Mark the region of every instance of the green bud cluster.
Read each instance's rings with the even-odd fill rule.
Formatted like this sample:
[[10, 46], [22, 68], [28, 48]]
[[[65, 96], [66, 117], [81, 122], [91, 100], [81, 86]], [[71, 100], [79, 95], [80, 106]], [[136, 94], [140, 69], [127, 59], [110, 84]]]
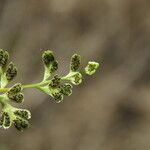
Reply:
[[18, 83], [16, 84], [9, 89], [8, 93], [11, 94], [16, 94], [21, 92], [22, 91], [22, 87], [21, 83]]
[[29, 122], [27, 121], [31, 118], [31, 114], [28, 110], [22, 109], [18, 109], [14, 111], [15, 119], [13, 121], [14, 125], [16, 128], [17, 129], [20, 131], [22, 131], [27, 128], [29, 127]]
[[67, 83], [63, 83], [61, 79], [57, 74], [51, 81], [49, 85], [49, 89], [52, 94], [52, 96], [58, 104], [59, 103], [62, 101], [63, 101], [64, 96], [70, 96], [72, 94], [72, 90], [73, 86], [71, 84]]
[[71, 82], [72, 84], [77, 85], [81, 84], [83, 79], [82, 74], [79, 72], [72, 72], [72, 70], [69, 74], [64, 77], [63, 78], [63, 79]]
[[81, 62], [81, 56], [77, 54], [74, 54], [71, 59], [70, 66], [70, 70], [74, 72], [78, 70], [80, 66]]
[[66, 80], [70, 82], [75, 85], [78, 85], [82, 83], [82, 79], [83, 79], [82, 75], [79, 70], [81, 62], [81, 56], [77, 54], [75, 54], [71, 57], [70, 66], [70, 71], [67, 75], [62, 78], [64, 80]]
[[91, 75], [95, 73], [99, 66], [99, 63], [93, 61], [92, 63], [91, 60], [85, 68], [85, 73], [89, 75]]
[[65, 95], [66, 96], [70, 96], [72, 93], [72, 88], [73, 88], [71, 84], [67, 83], [64, 83], [58, 75], [55, 75], [51, 80], [49, 84], [47, 85], [42, 87], [41, 85], [40, 90], [41, 90], [47, 94], [53, 97], [56, 103], [59, 103], [63, 101]]
[[13, 80], [17, 75], [17, 69], [15, 65], [11, 62], [10, 62], [6, 71], [6, 79], [9, 81]]
[[17, 103], [22, 103], [24, 100], [24, 95], [22, 93], [18, 93], [18, 94], [9, 95], [8, 93], [8, 98], [12, 101], [16, 102]]
[[19, 117], [24, 119], [27, 120], [31, 118], [31, 115], [29, 111], [24, 109], [18, 109], [14, 111], [14, 114]]
[[61, 81], [59, 76], [57, 75], [55, 75], [51, 81], [48, 86], [49, 88], [49, 92], [50, 90], [51, 95], [55, 100], [57, 103], [61, 102], [63, 99], [63, 93], [61, 92], [62, 90], [61, 86], [61, 82], [59, 81]]
[[31, 113], [27, 110], [23, 109], [19, 109], [15, 111], [14, 110], [14, 114], [16, 117], [14, 121], [14, 125], [19, 131], [23, 131], [25, 129], [29, 127], [29, 122], [28, 121], [31, 117]]
[[61, 79], [57, 74], [53, 77], [53, 78], [49, 84], [49, 87], [54, 88], [55, 88], [59, 87]]
[[0, 122], [0, 127], [5, 128], [3, 129], [7, 129], [13, 124], [16, 128], [17, 129], [20, 131], [22, 131], [27, 128], [28, 128], [29, 124], [28, 120], [31, 118], [31, 114], [28, 110], [22, 109], [18, 109], [14, 107], [10, 106], [12, 105], [6, 105], [8, 106], [3, 108], [1, 117]]
[[22, 131], [27, 128], [29, 127], [29, 125], [28, 121], [23, 119], [17, 118], [14, 120], [14, 126], [15, 126], [17, 130]]
[[22, 92], [21, 94], [22, 86], [19, 82], [18, 84], [16, 84], [7, 91], [9, 92], [6, 93], [9, 99], [9, 100], [13, 101], [17, 103], [22, 103], [24, 99], [24, 96]]
[[70, 96], [72, 94], [72, 90], [73, 86], [71, 84], [67, 83], [63, 85], [62, 86], [62, 93], [66, 96]]
[[63, 101], [65, 96], [70, 96], [72, 93], [73, 85], [78, 85], [82, 83], [83, 79], [83, 73], [86, 74], [91, 75], [95, 73], [99, 66], [98, 62], [91, 61], [88, 63], [86, 67], [82, 70], [80, 69], [81, 61], [81, 56], [77, 54], [74, 54], [71, 58], [70, 65], [70, 69], [68, 73], [66, 75], [62, 76], [55, 74], [58, 68], [58, 61], [55, 59], [54, 54], [51, 50], [47, 50], [43, 52], [42, 56], [42, 60], [44, 64], [44, 76], [42, 81], [38, 83], [34, 84], [22, 85], [21, 83], [17, 83], [15, 84], [11, 87], [10, 88], [6, 87], [8, 83], [14, 79], [17, 74], [17, 69], [15, 65], [11, 62], [7, 65], [9, 59], [9, 55], [7, 51], [0, 49], [0, 92], [4, 92], [0, 95], [0, 103], [2, 106], [2, 111], [0, 119], [0, 127], [7, 129], [13, 124], [15, 128], [21, 131], [29, 127], [29, 119], [31, 118], [31, 114], [28, 110], [16, 108], [12, 106], [13, 102], [18, 103], [22, 103], [24, 100], [24, 96], [22, 92], [22, 90], [26, 89], [27, 88], [35, 88], [51, 96], [56, 103], [59, 103]]
[[9, 59], [9, 54], [6, 50], [0, 49], [0, 66], [1, 68], [5, 68]]
[[0, 121], [0, 127], [3, 127], [5, 129], [9, 128], [11, 125], [11, 120], [9, 114], [6, 112], [2, 112], [2, 115]]
[[55, 61], [55, 59], [52, 51], [51, 50], [47, 50], [43, 52], [45, 53], [42, 54], [42, 59], [44, 63], [47, 67], [49, 67], [51, 63]]
[[58, 62], [55, 58], [53, 52], [51, 50], [47, 50], [43, 52], [45, 53], [42, 54], [42, 59], [44, 64], [45, 70], [44, 80], [48, 79], [51, 75], [52, 74], [58, 69]]
[[[0, 49], [0, 72], [1, 84], [0, 86], [3, 88], [11, 81], [17, 76], [17, 69], [15, 65], [11, 62], [9, 64], [8, 63], [9, 60], [9, 54], [6, 50]], [[7, 63], [8, 65], [7, 67]]]

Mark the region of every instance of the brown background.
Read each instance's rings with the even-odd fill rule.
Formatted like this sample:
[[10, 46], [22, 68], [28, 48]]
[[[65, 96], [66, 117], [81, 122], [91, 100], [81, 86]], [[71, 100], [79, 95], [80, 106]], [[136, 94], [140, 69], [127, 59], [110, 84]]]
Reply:
[[23, 133], [16, 131], [13, 127], [8, 130], [4, 130], [0, 129], [0, 150], [96, 150], [150, 150], [150, 10], [150, 0], [40, 0], [0, 0], [0, 47], [9, 50], [12, 59], [20, 70], [15, 82], [30, 83], [34, 83], [40, 81], [43, 75], [43, 68], [41, 60], [41, 51], [49, 48], [53, 49], [60, 63], [59, 74], [67, 73], [69, 65], [70, 58], [73, 53], [80, 53], [83, 58], [83, 66], [90, 60], [95, 60], [102, 64], [100, 70], [93, 77], [86, 77], [84, 82], [81, 86], [75, 87], [72, 97], [66, 97], [64, 102], [60, 104], [56, 104], [46, 95], [33, 89], [24, 91], [25, 97], [25, 103], [19, 107], [27, 108], [31, 110], [32, 114], [31, 127]]

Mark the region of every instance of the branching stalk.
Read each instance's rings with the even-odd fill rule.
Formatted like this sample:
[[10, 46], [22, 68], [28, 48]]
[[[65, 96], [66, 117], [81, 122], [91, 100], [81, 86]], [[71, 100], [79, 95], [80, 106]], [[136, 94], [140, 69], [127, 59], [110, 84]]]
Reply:
[[77, 54], [74, 54], [71, 58], [70, 66], [70, 70], [68, 74], [64, 76], [60, 76], [56, 74], [56, 72], [58, 68], [58, 62], [54, 56], [53, 52], [51, 50], [47, 50], [43, 52], [42, 56], [42, 60], [44, 64], [44, 70], [43, 79], [41, 82], [32, 84], [28, 84], [22, 85], [21, 83], [17, 83], [11, 87], [7, 87], [7, 84], [13, 80], [16, 77], [17, 73], [17, 69], [15, 65], [11, 62], [8, 64], [9, 56], [8, 52], [6, 50], [0, 49], [0, 93], [1, 91], [0, 98], [0, 103], [2, 107], [2, 111], [0, 121], [0, 127], [7, 129], [13, 124], [19, 131], [23, 131], [25, 129], [29, 126], [29, 120], [31, 117], [31, 112], [25, 109], [20, 109], [12, 106], [11, 102], [19, 103], [23, 103], [24, 99], [24, 96], [22, 92], [25, 89], [32, 88], [37, 89], [43, 92], [52, 97], [55, 102], [58, 103], [62, 102], [64, 100], [64, 96], [69, 96], [73, 93], [72, 92], [73, 85], [78, 85], [82, 83], [83, 79], [83, 75], [86, 74], [90, 75], [94, 74], [99, 66], [99, 64], [95, 62], [89, 62], [85, 68], [83, 69], [85, 70], [80, 70], [81, 58], [81, 56]]

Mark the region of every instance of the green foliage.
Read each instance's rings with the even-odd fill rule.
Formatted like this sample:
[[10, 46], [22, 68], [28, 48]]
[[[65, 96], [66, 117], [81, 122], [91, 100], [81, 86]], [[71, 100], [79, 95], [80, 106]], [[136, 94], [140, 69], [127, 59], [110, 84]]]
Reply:
[[1, 69], [4, 69], [6, 67], [9, 57], [9, 53], [7, 51], [0, 49], [0, 65]]
[[71, 59], [70, 66], [70, 70], [73, 71], [77, 71], [79, 69], [81, 62], [81, 56], [77, 54], [74, 54]]
[[99, 63], [90, 61], [89, 63], [88, 61], [88, 64], [85, 68], [85, 73], [89, 75], [91, 75], [95, 73], [99, 66]]
[[9, 59], [9, 55], [7, 51], [5, 50], [0, 49], [0, 93], [1, 91], [0, 99], [0, 103], [2, 107], [2, 109], [0, 121], [0, 127], [7, 129], [12, 125], [18, 129], [19, 131], [23, 131], [25, 129], [29, 127], [29, 120], [31, 117], [31, 112], [25, 109], [20, 109], [13, 106], [11, 105], [14, 103], [23, 103], [24, 99], [24, 96], [22, 92], [25, 89], [30, 88], [34, 88], [39, 90], [51, 96], [56, 103], [59, 103], [63, 101], [65, 96], [70, 96], [72, 93], [73, 85], [78, 85], [82, 83], [83, 79], [83, 75], [84, 73], [90, 75], [94, 74], [99, 66], [99, 64], [95, 62], [89, 62], [87, 66], [82, 70], [79, 69], [81, 64], [81, 56], [77, 54], [75, 54], [71, 57], [70, 66], [70, 70], [68, 74], [63, 76], [59, 76], [58, 74], [53, 74], [57, 71], [58, 67], [58, 62], [54, 56], [53, 52], [51, 50], [47, 50], [43, 52], [42, 56], [42, 60], [44, 65], [44, 76], [42, 81], [38, 83], [32, 84], [22, 85], [21, 83], [17, 83], [11, 87], [6, 87], [9, 82], [10, 82], [16, 77], [17, 73], [17, 69], [15, 65], [11, 62], [8, 64]]

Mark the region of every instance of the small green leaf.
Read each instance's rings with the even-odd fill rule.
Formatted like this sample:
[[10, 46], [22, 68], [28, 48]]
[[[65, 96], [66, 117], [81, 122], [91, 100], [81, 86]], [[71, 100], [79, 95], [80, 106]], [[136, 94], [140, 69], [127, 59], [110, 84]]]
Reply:
[[29, 111], [25, 109], [16, 109], [14, 112], [15, 115], [19, 117], [27, 120], [31, 118], [31, 114], [30, 111]]
[[9, 59], [9, 54], [6, 50], [0, 49], [0, 67], [5, 68]]
[[22, 103], [24, 100], [24, 95], [21, 93], [22, 89], [22, 85], [19, 83], [16, 84], [9, 89], [6, 94], [7, 94], [7, 97], [10, 98], [8, 99], [17, 103]]
[[18, 93], [16, 94], [8, 95], [9, 100], [10, 100], [17, 103], [22, 103], [24, 100], [24, 95], [22, 93]]
[[78, 70], [80, 66], [81, 62], [81, 56], [77, 54], [74, 54], [71, 58], [70, 66], [70, 70], [74, 72]]
[[57, 71], [58, 67], [58, 61], [53, 61], [50, 66], [49, 69], [50, 74], [55, 73], [53, 72]]
[[14, 120], [13, 120], [15, 128], [20, 131], [22, 131], [27, 128], [29, 127], [29, 122], [26, 120], [22, 119], [18, 117]]
[[70, 96], [72, 94], [72, 90], [73, 86], [71, 84], [67, 83], [63, 85], [62, 86], [62, 93], [66, 96]]
[[56, 74], [53, 78], [49, 84], [50, 89], [51, 88], [55, 88], [59, 86], [60, 84], [61, 78]]
[[99, 63], [93, 61], [89, 61], [91, 62], [88, 62], [88, 64], [85, 68], [85, 73], [89, 75], [91, 75], [95, 73], [99, 66]]
[[4, 112], [4, 121], [3, 125], [4, 129], [8, 129], [11, 125], [11, 121], [10, 117], [8, 113]]
[[55, 59], [52, 51], [48, 50], [46, 50], [42, 55], [42, 59], [44, 63], [44, 67], [45, 69], [43, 81], [47, 80], [51, 75], [52, 74], [58, 69], [58, 61], [56, 60]]
[[59, 103], [63, 101], [63, 94], [60, 92], [54, 92], [56, 93], [52, 93], [53, 98], [54, 98], [56, 103]]
[[67, 80], [71, 82], [72, 84], [77, 85], [81, 84], [82, 82], [82, 74], [78, 72], [70, 72], [68, 75], [62, 78], [63, 80]]
[[48, 86], [43, 86], [45, 87], [39, 87], [38, 89], [49, 95], [54, 98], [55, 102], [59, 103], [63, 100], [63, 96], [62, 89], [60, 87], [54, 88], [52, 88]]
[[7, 93], [10, 94], [16, 94], [21, 92], [22, 90], [22, 84], [21, 83], [17, 83], [11, 87], [8, 91]]
[[47, 50], [43, 52], [45, 53], [42, 54], [42, 58], [43, 62], [46, 67], [49, 67], [51, 63], [55, 60], [53, 53], [51, 50]]
[[5, 128], [3, 129], [8, 129], [11, 125], [12, 121], [11, 123], [11, 119], [8, 113], [8, 112], [3, 111], [2, 114], [0, 122], [1, 127]]
[[6, 77], [8, 81], [9, 82], [14, 79], [17, 75], [17, 69], [15, 65], [11, 62], [10, 62], [6, 71]]

